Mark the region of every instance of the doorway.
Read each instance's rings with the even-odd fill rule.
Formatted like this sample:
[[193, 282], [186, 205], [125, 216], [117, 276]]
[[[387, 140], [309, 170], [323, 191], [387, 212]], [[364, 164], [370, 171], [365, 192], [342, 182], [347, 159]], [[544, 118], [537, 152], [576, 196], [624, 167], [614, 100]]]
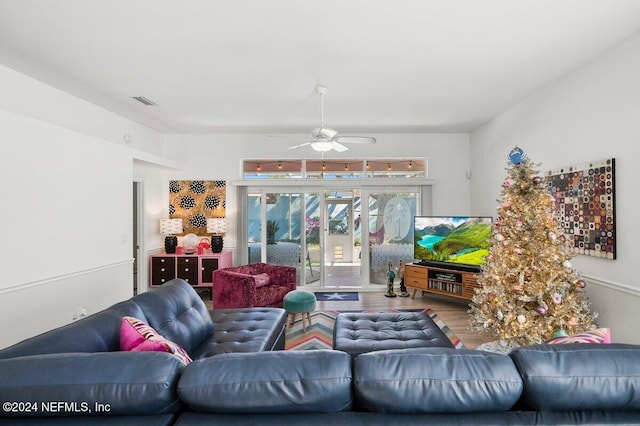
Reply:
[[352, 213], [353, 205], [353, 195], [349, 198], [328, 198], [325, 204], [324, 219], [325, 227], [325, 262], [333, 264], [340, 263], [352, 263], [353, 259], [353, 217]]
[[142, 206], [144, 205], [143, 196], [143, 183], [134, 181], [132, 188], [132, 256], [133, 260], [132, 267], [133, 278], [132, 289], [132, 293], [134, 296], [147, 290], [146, 277], [142, 255], [141, 247], [143, 243], [143, 223]]
[[360, 232], [359, 222], [355, 213], [356, 206], [360, 206], [360, 190], [341, 190], [325, 191], [324, 198], [324, 213], [322, 222], [324, 233], [324, 259], [322, 271], [323, 275], [322, 288], [362, 288], [361, 267], [361, 255], [357, 241], [361, 241], [361, 237], [355, 233]]
[[331, 187], [310, 184], [308, 188], [279, 187], [255, 188], [248, 186], [242, 197], [246, 202], [246, 209], [240, 226], [245, 228], [240, 232], [242, 244], [246, 241], [248, 263], [261, 262], [292, 265], [298, 269], [298, 285], [320, 290], [327, 289], [382, 289], [386, 284], [386, 276], [390, 260], [396, 269], [400, 262], [407, 263], [413, 261], [413, 216], [418, 213], [422, 191], [420, 187], [388, 186], [383, 187], [363, 185], [362, 189], [338, 185]]

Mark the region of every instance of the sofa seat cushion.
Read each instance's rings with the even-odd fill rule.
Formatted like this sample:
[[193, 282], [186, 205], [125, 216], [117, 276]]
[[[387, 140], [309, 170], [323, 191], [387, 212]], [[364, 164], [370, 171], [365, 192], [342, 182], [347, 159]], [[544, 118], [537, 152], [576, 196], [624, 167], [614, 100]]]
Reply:
[[467, 413], [505, 411], [510, 409], [520, 398], [523, 386], [522, 381], [514, 364], [508, 356], [480, 351], [443, 348], [419, 348], [415, 349], [380, 351], [365, 353], [357, 356], [354, 361], [354, 385], [356, 401], [366, 409], [384, 413]]
[[287, 293], [291, 291], [291, 288], [288, 286], [273, 284], [270, 285], [256, 288], [256, 306], [275, 307], [282, 307], [284, 298]]
[[137, 416], [133, 415], [129, 416], [125, 415], [119, 416], [102, 416], [98, 415], [78, 417], [62, 417], [56, 418], [50, 417], [45, 419], [41, 418], [8, 418], [2, 419], [1, 425], [6, 426], [40, 426], [44, 425], [51, 426], [129, 426], [133, 425], [138, 426], [173, 426], [177, 424], [178, 414], [165, 414], [161, 415], [151, 415]]
[[[98, 414], [107, 416], [130, 415], [150, 415], [174, 413], [180, 410], [182, 406], [177, 394], [177, 383], [184, 366], [179, 360], [170, 354], [157, 352], [111, 352], [107, 353], [76, 353], [37, 355], [0, 360], [0, 393], [5, 401], [22, 401], [37, 404], [39, 411], [1, 411], [2, 416], [13, 417], [86, 416], [90, 414]], [[68, 402], [68, 406], [55, 405], [48, 409], [46, 404], [59, 401]]]
[[346, 411], [337, 413], [318, 413], [311, 415], [305, 413], [295, 414], [228, 414], [185, 412], [177, 419], [175, 426], [227, 425], [238, 426], [299, 426], [303, 425], [358, 426], [432, 426], [455, 425], [484, 426], [545, 425], [638, 425], [638, 413], [630, 412], [549, 412], [523, 411], [496, 412], [492, 413], [426, 414], [417, 415], [409, 414], [388, 414], [354, 411]]
[[214, 326], [213, 334], [192, 354], [193, 360], [231, 352], [258, 352], [284, 348], [284, 330], [286, 319], [286, 312], [280, 308], [242, 308], [238, 309], [222, 309], [210, 311]]
[[537, 410], [552, 411], [592, 410], [640, 410], [640, 346], [635, 345], [615, 344], [604, 345], [582, 344], [543, 345], [523, 346], [514, 350], [510, 354], [522, 377], [524, 385], [523, 400], [529, 406]]
[[349, 355], [338, 351], [319, 350], [317, 351], [280, 351], [253, 353], [241, 353], [225, 354], [195, 361], [186, 367], [178, 385], [178, 393], [181, 399], [194, 410], [203, 412], [252, 414], [259, 413], [310, 413], [337, 412], [350, 409], [352, 404], [352, 375]]

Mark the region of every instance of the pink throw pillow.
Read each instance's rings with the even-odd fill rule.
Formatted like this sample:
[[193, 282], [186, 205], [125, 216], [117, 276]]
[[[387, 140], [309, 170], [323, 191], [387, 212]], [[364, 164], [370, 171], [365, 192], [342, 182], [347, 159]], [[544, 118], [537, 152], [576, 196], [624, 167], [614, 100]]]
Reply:
[[256, 288], [268, 285], [270, 284], [270, 276], [266, 273], [261, 273], [263, 274], [254, 275], [255, 285], [256, 283]]
[[601, 344], [611, 344], [611, 333], [609, 328], [597, 328], [599, 329], [590, 330], [583, 333], [577, 334], [570, 336], [554, 338], [545, 343], [552, 344], [586, 343]]
[[120, 334], [120, 348], [124, 351], [150, 351], [171, 353], [186, 365], [192, 361], [187, 352], [177, 344], [163, 337], [149, 325], [137, 318], [127, 316], [122, 318]]

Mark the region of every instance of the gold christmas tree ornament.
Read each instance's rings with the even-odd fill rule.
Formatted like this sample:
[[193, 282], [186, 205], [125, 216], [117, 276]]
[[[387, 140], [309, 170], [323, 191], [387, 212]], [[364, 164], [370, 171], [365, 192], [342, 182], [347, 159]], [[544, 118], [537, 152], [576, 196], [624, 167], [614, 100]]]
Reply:
[[478, 279], [479, 287], [476, 291], [469, 309], [472, 328], [495, 336], [499, 339], [522, 345], [541, 343], [559, 335], [580, 333], [596, 327], [597, 313], [593, 312], [584, 291], [586, 284], [572, 266], [573, 253], [565, 243], [555, 216], [555, 200], [548, 194], [544, 180], [538, 174], [537, 165], [531, 162], [524, 150], [516, 146], [508, 155], [507, 178], [502, 185], [501, 196], [497, 210], [498, 215], [492, 232], [490, 253]]

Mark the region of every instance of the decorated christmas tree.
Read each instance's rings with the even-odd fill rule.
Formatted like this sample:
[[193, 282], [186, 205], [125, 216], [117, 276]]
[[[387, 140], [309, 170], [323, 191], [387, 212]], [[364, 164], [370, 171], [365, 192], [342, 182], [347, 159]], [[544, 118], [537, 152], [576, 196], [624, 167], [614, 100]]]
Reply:
[[595, 327], [596, 313], [592, 312], [584, 291], [586, 284], [572, 267], [571, 261], [573, 254], [565, 243], [555, 216], [555, 200], [547, 191], [544, 181], [537, 173], [537, 165], [531, 162], [521, 148], [515, 147], [509, 154], [508, 176], [501, 188], [502, 199], [497, 209], [498, 214], [492, 234], [489, 257], [478, 278], [480, 284], [470, 306], [471, 324], [474, 329], [492, 334], [500, 339], [516, 345], [537, 344], [557, 336], [564, 336], [582, 332]]

